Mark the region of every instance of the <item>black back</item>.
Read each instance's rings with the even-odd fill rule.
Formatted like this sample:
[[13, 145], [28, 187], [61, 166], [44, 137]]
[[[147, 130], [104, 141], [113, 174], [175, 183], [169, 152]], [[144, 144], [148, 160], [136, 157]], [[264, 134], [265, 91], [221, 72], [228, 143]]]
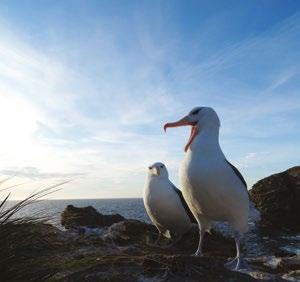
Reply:
[[247, 190], [247, 184], [241, 173], [240, 173], [238, 169], [227, 160], [225, 161], [230, 165], [234, 172], [238, 177], [241, 181]]
[[195, 218], [189, 208], [182, 194], [181, 190], [180, 190], [176, 187], [173, 184], [173, 188], [175, 192], [176, 192], [179, 197], [184, 208], [192, 223], [197, 223], [196, 219]]

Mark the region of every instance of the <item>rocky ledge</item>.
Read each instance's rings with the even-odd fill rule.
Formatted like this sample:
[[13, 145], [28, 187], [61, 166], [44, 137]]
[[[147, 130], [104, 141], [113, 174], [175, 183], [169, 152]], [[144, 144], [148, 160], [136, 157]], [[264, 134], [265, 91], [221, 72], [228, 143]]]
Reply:
[[297, 166], [280, 173], [274, 174], [259, 181], [255, 184], [250, 191], [251, 198], [260, 212], [261, 216], [260, 226], [279, 229], [285, 229], [300, 232], [300, 166]]
[[[9, 236], [0, 235], [2, 247], [0, 258], [0, 270], [3, 281], [102, 281], [224, 281], [251, 281], [263, 279], [268, 279], [274, 281], [283, 281], [282, 279], [296, 279], [299, 267], [299, 261], [297, 257], [282, 255], [271, 259], [267, 257], [260, 257], [248, 260], [252, 271], [247, 274], [229, 271], [222, 265], [231, 257], [235, 256], [235, 248], [233, 240], [225, 237], [217, 231], [205, 235], [204, 244], [204, 257], [196, 257], [192, 255], [198, 244], [198, 230], [195, 226], [184, 236], [180, 242], [170, 248], [159, 248], [152, 245], [157, 235], [156, 228], [152, 225], [136, 220], [129, 220], [125, 219], [108, 227], [96, 228], [85, 228], [81, 225], [64, 231], [46, 223], [13, 223], [6, 226]], [[77, 213], [86, 213], [86, 208], [77, 208]]]

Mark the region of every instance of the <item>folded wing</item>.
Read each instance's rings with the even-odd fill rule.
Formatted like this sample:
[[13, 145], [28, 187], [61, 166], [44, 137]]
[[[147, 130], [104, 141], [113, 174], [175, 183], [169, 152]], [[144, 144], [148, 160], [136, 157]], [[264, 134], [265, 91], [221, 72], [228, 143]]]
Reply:
[[195, 218], [189, 208], [182, 194], [181, 190], [180, 190], [175, 186], [173, 184], [173, 188], [175, 192], [176, 192], [179, 197], [184, 208], [192, 223], [197, 223], [197, 222]]

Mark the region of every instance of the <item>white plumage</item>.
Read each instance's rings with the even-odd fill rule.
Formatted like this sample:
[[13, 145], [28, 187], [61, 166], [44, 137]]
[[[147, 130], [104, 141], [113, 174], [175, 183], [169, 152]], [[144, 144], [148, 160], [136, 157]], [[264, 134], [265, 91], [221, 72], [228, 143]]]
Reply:
[[152, 222], [157, 228], [159, 232], [159, 236], [156, 242], [156, 245], [162, 236], [163, 235], [174, 240], [174, 242], [178, 241], [182, 236], [185, 233], [191, 228], [191, 221], [188, 214], [185, 209], [184, 205], [187, 207], [186, 203], [182, 203], [184, 200], [179, 189], [178, 190], [168, 178], [168, 172], [164, 164], [160, 163], [156, 163], [149, 167], [148, 174], [144, 190], [144, 195], [143, 199], [146, 210]]
[[165, 128], [186, 125], [192, 125], [192, 131], [191, 136], [185, 148], [186, 153], [180, 169], [180, 176], [183, 194], [188, 205], [198, 222], [200, 231], [200, 237], [199, 244], [196, 255], [202, 255], [202, 251], [201, 247], [204, 231], [209, 228], [212, 221], [227, 221], [232, 227], [235, 232], [235, 237], [237, 249], [237, 257], [227, 266], [231, 268], [239, 269], [244, 267], [240, 252], [239, 243], [240, 235], [247, 231], [248, 227], [249, 199], [245, 181], [237, 169], [227, 161], [219, 145], [219, 132], [220, 122], [218, 116], [212, 108], [204, 107], [197, 107], [190, 112], [187, 116], [177, 122], [165, 124]]

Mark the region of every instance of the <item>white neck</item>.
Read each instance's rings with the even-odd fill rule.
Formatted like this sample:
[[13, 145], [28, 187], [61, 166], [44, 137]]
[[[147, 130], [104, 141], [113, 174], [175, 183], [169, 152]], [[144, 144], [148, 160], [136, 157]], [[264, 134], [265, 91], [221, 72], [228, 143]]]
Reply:
[[201, 128], [193, 141], [191, 145], [191, 149], [192, 153], [193, 153], [210, 156], [211, 155], [219, 154], [221, 153], [223, 155], [222, 151], [219, 144], [219, 127], [208, 127], [206, 128]]

